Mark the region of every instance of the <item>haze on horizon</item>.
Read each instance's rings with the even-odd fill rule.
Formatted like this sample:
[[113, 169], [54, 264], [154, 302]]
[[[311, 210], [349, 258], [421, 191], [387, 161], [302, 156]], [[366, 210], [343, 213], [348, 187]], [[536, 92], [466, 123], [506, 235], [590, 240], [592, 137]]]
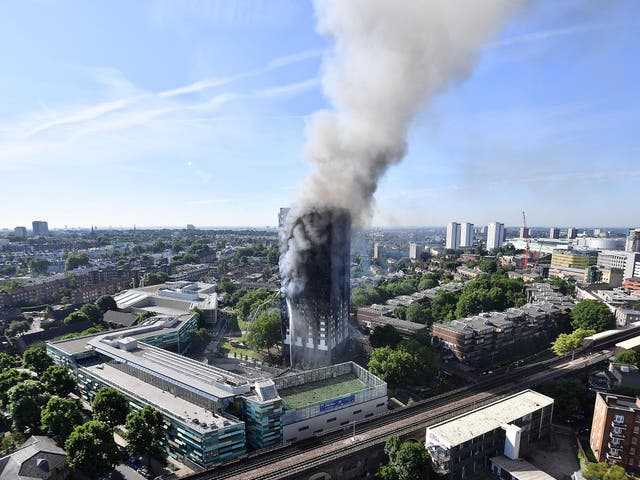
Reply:
[[[0, 110], [0, 199], [3, 205], [0, 227], [28, 226], [36, 219], [47, 220], [53, 229], [68, 226], [230, 225], [275, 226], [278, 207], [289, 205], [310, 169], [302, 154], [306, 123], [311, 113], [330, 106], [322, 93], [320, 65], [328, 42], [316, 33], [312, 5], [298, 0], [248, 0], [235, 2], [160, 1], [89, 3], [25, 1], [8, 4], [0, 21], [0, 54], [4, 61]], [[640, 118], [640, 101], [635, 91], [640, 79], [638, 24], [640, 3], [622, 0], [603, 10], [596, 2], [547, 0], [533, 3], [485, 48], [472, 75], [440, 96], [411, 128], [405, 161], [389, 169], [375, 196], [373, 226], [443, 225], [452, 220], [484, 224], [495, 220], [518, 226], [523, 209], [530, 225], [636, 226], [638, 219], [632, 208], [640, 175], [640, 142], [634, 128]]]

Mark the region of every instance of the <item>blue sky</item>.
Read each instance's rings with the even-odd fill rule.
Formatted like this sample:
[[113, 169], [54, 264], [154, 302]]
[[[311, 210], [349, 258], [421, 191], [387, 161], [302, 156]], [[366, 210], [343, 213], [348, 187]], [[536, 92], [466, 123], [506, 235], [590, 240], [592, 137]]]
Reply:
[[[275, 225], [277, 209], [290, 203], [310, 170], [302, 154], [307, 118], [316, 110], [329, 107], [320, 84], [322, 53], [332, 46], [316, 33], [313, 6], [304, 0], [82, 1], [25, 0], [4, 3], [0, 23], [0, 56], [2, 60], [0, 116], [0, 227], [28, 225], [35, 219], [47, 219], [52, 226], [207, 225]], [[473, 74], [434, 100], [415, 121], [408, 140], [409, 152], [403, 162], [388, 171], [377, 191], [373, 225], [441, 225], [453, 220], [482, 224], [498, 220], [516, 226], [524, 209], [531, 225], [638, 226], [637, 192], [640, 181], [640, 139], [637, 133], [640, 116], [640, 3], [631, 0], [597, 1], [548, 0], [530, 3], [483, 51]]]

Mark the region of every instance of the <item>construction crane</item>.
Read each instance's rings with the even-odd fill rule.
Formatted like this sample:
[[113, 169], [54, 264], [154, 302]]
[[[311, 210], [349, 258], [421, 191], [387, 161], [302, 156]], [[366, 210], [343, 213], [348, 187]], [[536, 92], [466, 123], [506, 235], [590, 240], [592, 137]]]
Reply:
[[525, 238], [526, 242], [525, 254], [524, 265], [524, 270], [528, 270], [529, 266], [530, 241], [529, 234], [526, 221], [526, 216], [524, 211], [522, 212], [523, 220], [523, 237]]

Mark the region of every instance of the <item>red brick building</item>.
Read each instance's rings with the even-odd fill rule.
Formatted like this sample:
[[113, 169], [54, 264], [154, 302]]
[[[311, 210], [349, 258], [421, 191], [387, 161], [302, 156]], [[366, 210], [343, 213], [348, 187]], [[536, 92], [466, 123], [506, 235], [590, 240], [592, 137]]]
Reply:
[[597, 392], [590, 438], [590, 446], [598, 462], [605, 462], [622, 466], [633, 473], [640, 471], [640, 447], [639, 443], [640, 431], [640, 397], [633, 397], [605, 394]]
[[640, 278], [636, 277], [632, 277], [624, 280], [624, 288], [627, 290], [640, 290]]

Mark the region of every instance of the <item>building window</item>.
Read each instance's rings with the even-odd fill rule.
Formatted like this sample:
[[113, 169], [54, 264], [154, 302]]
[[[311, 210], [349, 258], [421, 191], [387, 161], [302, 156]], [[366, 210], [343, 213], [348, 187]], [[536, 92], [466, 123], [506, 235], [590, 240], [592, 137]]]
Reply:
[[344, 421], [339, 424], [342, 426], [347, 425], [349, 422], [350, 421]]
[[298, 430], [299, 432], [301, 431], [308, 430], [309, 428], [309, 426], [307, 425], [304, 426], [299, 428]]
[[354, 411], [353, 414], [354, 415], [360, 414], [362, 411], [361, 409]]
[[624, 423], [624, 416], [622, 415], [615, 415], [614, 418], [614, 422], [619, 423]]
[[634, 435], [635, 434], [639, 433], [640, 428], [637, 426], [635, 426], [633, 430]]
[[371, 413], [369, 413], [365, 415], [365, 418], [369, 418], [373, 416], [375, 414]]
[[637, 437], [633, 436], [635, 437], [632, 437], [631, 443], [634, 445], [638, 444], [637, 443]]
[[635, 447], [631, 447], [629, 451], [630, 456], [631, 455], [635, 455], [636, 451], [636, 448]]
[[336, 417], [331, 417], [333, 418], [329, 418], [327, 421], [327, 423], [330, 423], [336, 421]]

